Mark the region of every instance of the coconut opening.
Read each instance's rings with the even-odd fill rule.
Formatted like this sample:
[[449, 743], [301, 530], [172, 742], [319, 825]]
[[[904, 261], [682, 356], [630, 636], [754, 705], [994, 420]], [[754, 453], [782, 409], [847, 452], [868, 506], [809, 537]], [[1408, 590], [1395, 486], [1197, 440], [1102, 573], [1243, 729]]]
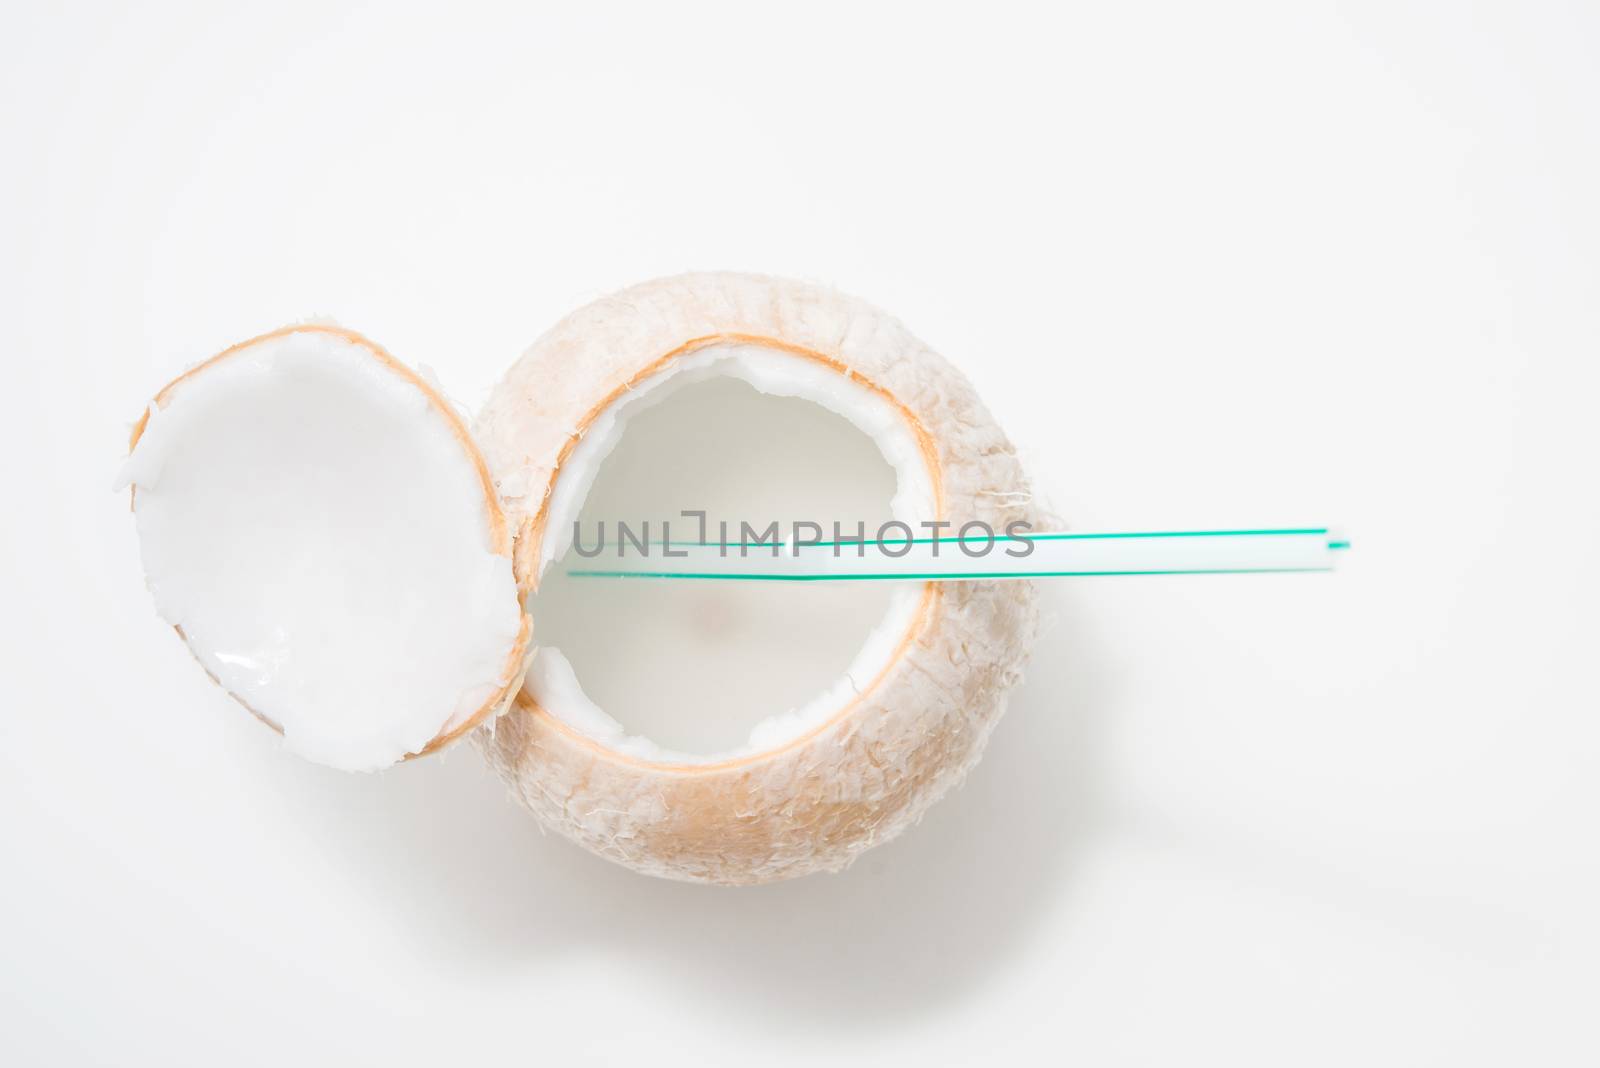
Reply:
[[520, 672], [525, 635], [500, 510], [459, 420], [418, 378], [353, 335], [329, 329], [309, 328], [273, 335], [231, 351], [178, 380], [157, 399], [121, 477], [135, 488], [135, 512], [147, 581], [161, 616], [179, 628], [202, 665], [228, 692], [282, 731], [288, 748], [310, 759], [342, 769], [369, 770], [391, 765], [487, 712]]
[[873, 536], [891, 518], [914, 526], [934, 516], [932, 482], [918, 437], [892, 400], [818, 360], [759, 344], [725, 343], [701, 349], [645, 380], [597, 415], [563, 465], [551, 493], [540, 560], [541, 580], [529, 603], [540, 647], [528, 674], [527, 691], [548, 713], [612, 750], [654, 762], [711, 763], [775, 749], [825, 723], [876, 680], [917, 618], [924, 590], [918, 583], [807, 583], [571, 578], [566, 568], [591, 565], [603, 523], [608, 552], [615, 554], [619, 521], [652, 540], [719, 540], [726, 520], [728, 541], [738, 542], [743, 522], [760, 532], [775, 521], [786, 540], [797, 521], [818, 524], [831, 542], [836, 522], [844, 536]]

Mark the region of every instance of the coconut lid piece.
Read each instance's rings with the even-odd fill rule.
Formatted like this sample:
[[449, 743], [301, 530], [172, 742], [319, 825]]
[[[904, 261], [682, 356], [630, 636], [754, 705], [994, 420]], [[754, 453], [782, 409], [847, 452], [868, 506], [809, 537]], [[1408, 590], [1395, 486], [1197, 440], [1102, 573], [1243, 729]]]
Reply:
[[204, 668], [225, 690], [283, 734], [288, 749], [319, 763], [346, 770], [375, 770], [441, 746], [501, 711], [521, 685], [531, 635], [511, 567], [511, 538], [487, 469], [457, 413], [430, 385], [366, 339], [340, 328], [308, 325], [282, 330], [233, 347], [162, 389], [137, 428], [120, 483], [130, 485], [147, 582], [162, 617], [176, 627]]

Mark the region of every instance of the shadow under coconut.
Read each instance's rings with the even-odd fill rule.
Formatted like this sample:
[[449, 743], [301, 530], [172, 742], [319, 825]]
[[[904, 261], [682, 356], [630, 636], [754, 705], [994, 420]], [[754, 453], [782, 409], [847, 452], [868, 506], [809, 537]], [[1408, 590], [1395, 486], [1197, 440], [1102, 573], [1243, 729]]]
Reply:
[[1044, 590], [1047, 625], [1024, 681], [973, 774], [900, 839], [867, 853], [846, 872], [751, 888], [704, 887], [639, 876], [542, 831], [466, 748], [376, 776], [343, 776], [296, 762], [283, 789], [303, 806], [308, 832], [337, 854], [354, 879], [369, 881], [373, 907], [392, 910], [397, 937], [420, 941], [439, 967], [482, 976], [485, 970], [519, 972], [559, 965], [564, 956], [596, 953], [667, 980], [656, 987], [692, 1004], [698, 1013], [743, 1021], [800, 1023], [813, 1019], [872, 1028], [927, 1011], [976, 988], [1026, 942], [1029, 930], [1065, 899], [1076, 853], [1094, 829], [1096, 722], [1107, 704], [1092, 638], [1075, 617], [1061, 586]]

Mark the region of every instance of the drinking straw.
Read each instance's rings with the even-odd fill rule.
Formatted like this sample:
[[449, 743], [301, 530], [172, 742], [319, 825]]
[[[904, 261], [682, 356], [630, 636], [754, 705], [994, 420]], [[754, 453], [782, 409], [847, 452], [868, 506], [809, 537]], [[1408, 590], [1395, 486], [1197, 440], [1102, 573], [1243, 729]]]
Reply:
[[958, 580], [1112, 576], [1320, 572], [1333, 570], [1339, 553], [1349, 548], [1349, 541], [1325, 527], [1301, 528], [1169, 531], [1020, 533], [1015, 536], [983, 532], [960, 536], [812, 542], [662, 542], [630, 543], [626, 539], [583, 548], [590, 558], [571, 561], [565, 573], [573, 577], [775, 581]]

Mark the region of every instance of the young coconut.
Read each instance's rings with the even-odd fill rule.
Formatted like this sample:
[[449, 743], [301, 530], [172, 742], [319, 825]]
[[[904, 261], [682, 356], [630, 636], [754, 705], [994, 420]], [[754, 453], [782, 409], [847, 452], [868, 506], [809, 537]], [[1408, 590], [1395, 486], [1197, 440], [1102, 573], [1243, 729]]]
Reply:
[[522, 611], [512, 571], [510, 530], [481, 457], [456, 412], [434, 389], [371, 342], [351, 331], [303, 324], [236, 345], [178, 378], [159, 393], [135, 429], [121, 482], [131, 487], [145, 573], [159, 612], [178, 632], [211, 677], [306, 758], [345, 770], [373, 770], [438, 749], [504, 709], [521, 684], [530, 648], [531, 621]]
[[[884, 611], [841, 677], [795, 708], [760, 708], [746, 744], [719, 751], [685, 754], [632, 734], [587, 696], [573, 666], [552, 646], [539, 650], [522, 694], [494, 728], [474, 736], [490, 763], [544, 825], [609, 859], [644, 873], [699, 882], [751, 885], [839, 867], [909, 826], [976, 763], [1029, 650], [1037, 624], [1036, 592], [1029, 582], [897, 583], [884, 596]], [[475, 427], [515, 533], [515, 575], [539, 615], [541, 585], [556, 577], [598, 470], [631, 418], [693, 382], [729, 375], [766, 393], [816, 402], [868, 435], [895, 474], [891, 516], [922, 535], [926, 521], [982, 522], [999, 531], [1014, 522], [1036, 523], [1027, 480], [1010, 444], [961, 375], [891, 318], [862, 302], [804, 283], [738, 274], [697, 274], [646, 282], [575, 312], [535, 343], [497, 387]], [[793, 585], [772, 584], [769, 611], [784, 614]], [[630, 649], [613, 648], [609, 670], [628, 673]], [[659, 687], [657, 701], [672, 701], [670, 687]]]

